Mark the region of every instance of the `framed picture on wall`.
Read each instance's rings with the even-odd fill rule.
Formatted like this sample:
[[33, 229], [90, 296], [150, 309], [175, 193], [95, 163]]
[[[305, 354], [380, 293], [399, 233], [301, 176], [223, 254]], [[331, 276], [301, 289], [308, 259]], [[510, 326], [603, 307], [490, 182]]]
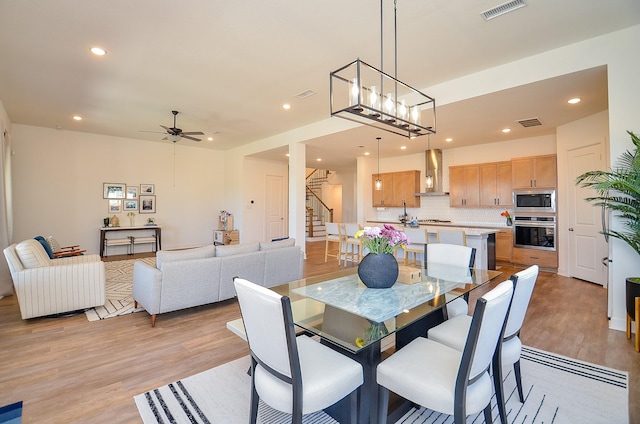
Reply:
[[126, 186], [125, 184], [111, 183], [103, 183], [103, 198], [108, 199], [125, 199], [125, 190]]
[[156, 195], [145, 195], [141, 194], [139, 197], [140, 206], [139, 209], [139, 213], [156, 213]]
[[126, 199], [138, 199], [138, 190], [139, 190], [138, 186], [127, 186], [126, 189]]
[[121, 213], [122, 211], [122, 200], [118, 199], [109, 199], [108, 202], [108, 213]]
[[141, 184], [140, 187], [140, 195], [151, 195], [155, 194], [154, 188], [154, 184]]
[[139, 204], [137, 199], [133, 200], [134, 199], [125, 199], [124, 202], [123, 200], [124, 204], [123, 210], [126, 211], [138, 211], [138, 206]]

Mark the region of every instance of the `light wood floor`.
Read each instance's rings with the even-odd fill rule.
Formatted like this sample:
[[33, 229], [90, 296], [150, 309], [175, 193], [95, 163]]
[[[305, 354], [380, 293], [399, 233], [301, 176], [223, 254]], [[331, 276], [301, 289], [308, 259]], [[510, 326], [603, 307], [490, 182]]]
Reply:
[[[0, 299], [0, 406], [22, 400], [24, 404], [23, 423], [141, 423], [132, 397], [137, 394], [222, 364], [247, 354], [248, 350], [245, 343], [226, 329], [226, 322], [240, 317], [237, 302], [233, 300], [177, 312], [160, 315], [155, 328], [151, 328], [148, 314], [140, 313], [89, 323], [83, 314], [69, 317], [21, 320], [15, 296]], [[640, 423], [640, 356], [623, 332], [608, 330], [606, 291], [600, 286], [543, 272], [539, 278], [522, 332], [522, 339], [525, 344], [571, 357], [627, 371], [630, 376], [630, 423]], [[338, 269], [334, 259], [324, 264], [324, 242], [308, 243], [304, 274], [310, 276]], [[502, 266], [505, 278], [522, 268]]]

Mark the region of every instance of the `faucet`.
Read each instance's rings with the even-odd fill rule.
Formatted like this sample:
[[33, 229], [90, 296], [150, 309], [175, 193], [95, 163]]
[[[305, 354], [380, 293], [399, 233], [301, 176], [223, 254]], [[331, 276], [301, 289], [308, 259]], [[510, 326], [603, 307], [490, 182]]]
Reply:
[[403, 222], [403, 227], [406, 227], [407, 219], [406, 203], [403, 199], [403, 214], [401, 220], [402, 224]]

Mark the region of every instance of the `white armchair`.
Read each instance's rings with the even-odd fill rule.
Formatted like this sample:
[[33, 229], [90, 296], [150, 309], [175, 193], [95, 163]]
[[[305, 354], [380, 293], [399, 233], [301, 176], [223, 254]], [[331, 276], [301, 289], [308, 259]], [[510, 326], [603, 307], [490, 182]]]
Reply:
[[51, 260], [39, 241], [31, 239], [7, 247], [3, 251], [10, 270], [22, 317], [24, 319], [67, 312], [104, 305], [106, 296], [105, 285], [105, 271], [104, 264], [98, 254], [83, 255]]

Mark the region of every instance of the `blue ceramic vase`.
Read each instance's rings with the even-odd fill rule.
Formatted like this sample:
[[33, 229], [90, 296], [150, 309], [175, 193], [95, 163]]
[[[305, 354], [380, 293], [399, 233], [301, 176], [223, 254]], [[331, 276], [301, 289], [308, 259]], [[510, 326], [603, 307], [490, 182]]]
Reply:
[[358, 274], [362, 282], [369, 288], [390, 288], [397, 280], [399, 270], [396, 258], [390, 254], [379, 254], [369, 253], [363, 258], [358, 267]]

